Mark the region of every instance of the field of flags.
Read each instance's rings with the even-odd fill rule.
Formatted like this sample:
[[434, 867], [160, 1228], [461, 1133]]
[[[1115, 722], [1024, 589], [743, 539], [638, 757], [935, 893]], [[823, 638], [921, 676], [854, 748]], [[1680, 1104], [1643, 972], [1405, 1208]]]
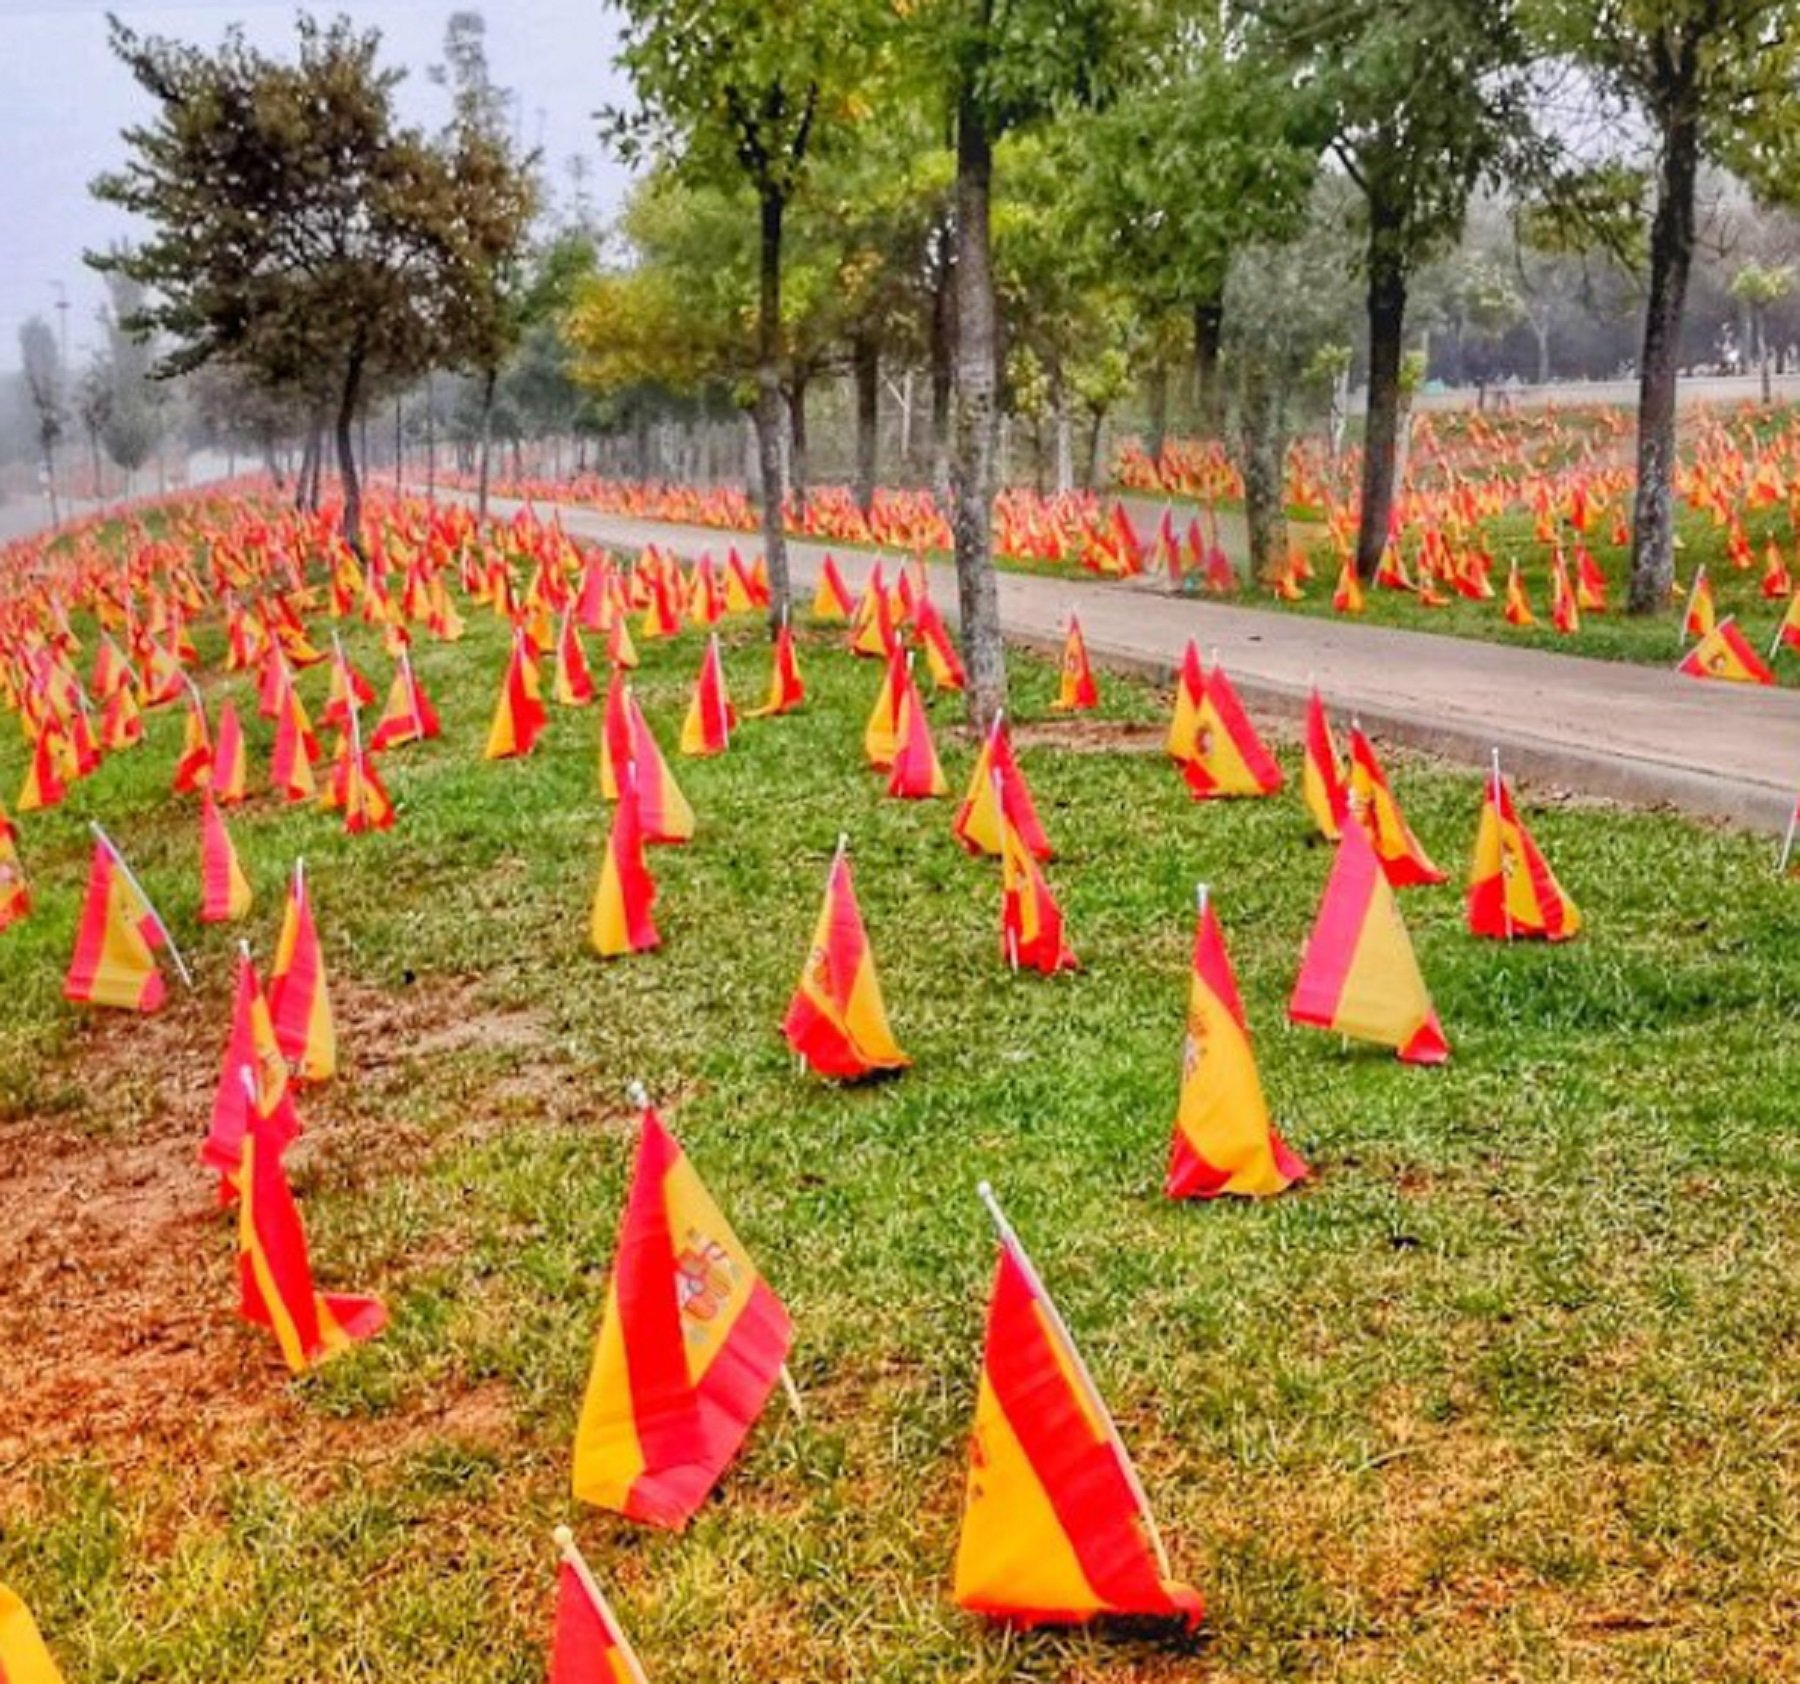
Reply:
[[[429, 750], [488, 780], [525, 779], [557, 743], [580, 739], [597, 850], [587, 878], [557, 891], [588, 952], [558, 951], [560, 986], [583, 992], [707, 943], [705, 906], [675, 860], [735, 846], [744, 827], [781, 822], [779, 741], [809, 721], [849, 756], [837, 834], [792, 834], [820, 900], [809, 940], [791, 947], [786, 1010], [758, 1031], [791, 1080], [859, 1101], [937, 1076], [906, 1030], [926, 1002], [882, 986], [895, 915], [866, 919], [857, 884], [898, 864], [891, 838], [861, 856], [872, 803], [912, 813], [904, 834], [989, 909], [991, 947], [972, 961], [963, 1011], [984, 1014], [1009, 990], [1066, 988], [1093, 963], [1118, 974], [1117, 931], [1085, 925], [1064, 879], [1129, 878], [1132, 859], [1095, 860], [1084, 839], [1098, 798], [1062, 777], [1052, 804], [1035, 792], [1032, 732], [1003, 715], [966, 757], [950, 743], [965, 674], [923, 569], [886, 560], [854, 588], [829, 560], [807, 602], [760, 639], [770, 593], [760, 561], [734, 546], [690, 563], [656, 548], [625, 558], [579, 544], [527, 511], [483, 531], [463, 508], [383, 500], [360, 559], [321, 517], [298, 517], [263, 503], [192, 499], [119, 527], [8, 554], [0, 587], [0, 701], [18, 721], [23, 782], [0, 826], [0, 965], [21, 927], [43, 920], [33, 842], [58, 808], [87, 819], [86, 864], [59, 982], [66, 1003], [128, 1019], [220, 1000], [219, 972], [193, 1002], [199, 947], [212, 957], [279, 894], [267, 966], [238, 939], [228, 1007], [212, 1025], [217, 1085], [193, 1152], [231, 1231], [237, 1312], [294, 1375], [404, 1330], [397, 1306], [316, 1269], [287, 1157], [356, 1066], [341, 1054], [332, 985], [356, 949], [337, 940], [307, 857], [369, 849], [405, 873], [413, 758]], [[1496, 759], [1464, 810], [1459, 891], [1419, 838], [1375, 741], [1314, 692], [1292, 779], [1214, 655], [1190, 644], [1144, 756], [1198, 840], [1235, 808], [1265, 810], [1271, 858], [1329, 851], [1302, 943], [1285, 967], [1286, 1023], [1325, 1032], [1333, 1060], [1361, 1068], [1350, 1042], [1373, 1044], [1407, 1066], [1444, 1067], [1466, 1027], [1493, 1059], [1496, 1037], [1467, 1008], [1513, 986], [1513, 944], [1544, 944], [1534, 973], [1554, 996], [1558, 947], [1585, 927]], [[583, 1551], [568, 1525], [602, 1509], [637, 1526], [682, 1531], [705, 1509], [734, 1503], [734, 1467], [773, 1409], [807, 1424], [830, 1409], [789, 1365], [809, 1339], [805, 1311], [788, 1307], [781, 1256], [807, 1244], [761, 1209], [755, 1255], [645, 1088], [632, 1091], [631, 1161], [567, 1462], [572, 1508], [542, 1557], [557, 1586], [549, 1660], [554, 1684], [648, 1677], [606, 1593], [625, 1532]], [[1040, 1270], [1007, 1209], [1010, 1152], [965, 1197], [993, 1223], [996, 1257], [980, 1346], [942, 1352], [941, 1368], [977, 1375], [959, 1509], [945, 1538], [948, 1601], [969, 1615], [1023, 1629], [1127, 1614], [1198, 1627], [1208, 1593], [1188, 1552], [1168, 1544], [1130, 1446], [1141, 1409], [1120, 1424], [1057, 1303], [1058, 1269]], [[1228, 874], [1188, 885], [1192, 919], [1163, 929], [1188, 952], [1184, 1032], [1166, 1046], [1167, 1125], [1153, 1160], [1119, 1167], [1130, 1189], [1158, 1179], [1167, 1201], [1312, 1199], [1304, 1187], [1356, 1175], [1328, 1133], [1307, 1128], [1304, 1158], [1264, 1095], [1264, 1056], [1286, 1069], [1303, 1039], [1249, 1013], [1227, 943], [1241, 905], [1260, 942], [1271, 885], [1241, 893]], [[163, 851], [146, 867], [133, 837], [144, 816], [104, 800], [114, 759], [155, 754], [158, 716], [181, 724], [173, 759], [154, 776], [192, 837], [183, 888]], [[1451, 934], [1441, 901], [1460, 893], [1461, 1014], [1441, 1013], [1402, 905], [1432, 907], [1438, 951]], [[1064, 721], [1100, 710], [1108, 695], [1075, 620], [1036, 713]], [[0, 1586], [0, 1681], [44, 1684], [61, 1677], [25, 1607]], [[743, 760], [767, 787], [768, 810], [707, 801], [707, 776]], [[244, 821], [289, 857], [278, 886], [246, 869], [233, 830]], [[646, 706], [639, 684], [650, 658], [680, 673], [681, 707]], [[1697, 625], [1694, 660], [1740, 660], [1728, 619]], [[727, 654], [759, 664], [758, 705], [734, 702]], [[430, 666], [466, 639], [481, 659], [459, 661], [451, 694]], [[1415, 1083], [1420, 1107], [1443, 1076], [1395, 1070], [1385, 1080]], [[590, 1078], [620, 1091], [634, 1071], [606, 1068]], [[770, 902], [770, 925], [813, 914]]]

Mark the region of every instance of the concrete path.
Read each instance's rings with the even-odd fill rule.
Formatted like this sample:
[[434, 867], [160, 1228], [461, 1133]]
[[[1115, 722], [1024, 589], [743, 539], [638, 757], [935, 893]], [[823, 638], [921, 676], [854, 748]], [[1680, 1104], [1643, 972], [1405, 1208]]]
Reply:
[[[1483, 767], [1497, 745], [1510, 776], [1643, 806], [1666, 805], [1767, 830], [1785, 827], [1800, 786], [1800, 692], [1698, 681], [1664, 670], [1167, 595], [1150, 586], [1000, 573], [1001, 616], [1008, 639], [1026, 646], [1057, 652], [1070, 609], [1078, 610], [1092, 659], [1102, 667], [1168, 678], [1191, 637], [1209, 654], [1215, 647], [1238, 690], [1262, 713], [1297, 720], [1315, 678], [1336, 721], [1356, 715], [1379, 736]], [[634, 519], [563, 506], [559, 518], [570, 533], [632, 552], [652, 542], [689, 557], [747, 542], [745, 535]], [[814, 582], [828, 546], [791, 542], [789, 552], [797, 592]], [[948, 618], [954, 620], [957, 594], [950, 564], [931, 563], [933, 592]], [[839, 550], [840, 569], [853, 588], [865, 577], [873, 557]], [[509, 514], [516, 505], [495, 498], [494, 512]]]

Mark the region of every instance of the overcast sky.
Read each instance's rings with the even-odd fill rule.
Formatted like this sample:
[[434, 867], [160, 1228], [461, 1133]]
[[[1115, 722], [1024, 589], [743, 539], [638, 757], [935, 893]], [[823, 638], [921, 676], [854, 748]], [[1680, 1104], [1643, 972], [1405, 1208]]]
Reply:
[[[68, 289], [71, 360], [78, 368], [97, 339], [94, 318], [104, 294], [98, 277], [81, 262], [81, 253], [131, 235], [131, 220], [90, 198], [87, 183], [122, 160], [120, 127], [148, 115], [147, 103], [107, 49], [105, 13], [110, 9], [141, 31], [212, 43], [235, 21], [258, 43], [273, 50], [293, 40], [294, 0], [194, 0], [0, 0], [0, 328], [0, 367], [18, 366], [18, 326], [35, 312], [55, 324], [59, 282]], [[611, 65], [617, 20], [600, 0], [461, 0], [486, 15], [490, 59], [497, 82], [521, 92], [521, 138], [544, 147], [551, 188], [560, 198], [569, 192], [568, 158], [580, 153], [591, 161], [589, 196], [601, 212], [617, 205], [626, 177], [597, 142], [593, 111], [623, 97], [624, 84]], [[426, 81], [426, 68], [440, 59], [445, 20], [459, 6], [449, 0], [321, 0], [307, 8], [325, 17], [343, 13], [383, 31], [385, 58], [411, 72], [400, 96], [407, 115], [434, 125], [446, 116], [446, 95]]]

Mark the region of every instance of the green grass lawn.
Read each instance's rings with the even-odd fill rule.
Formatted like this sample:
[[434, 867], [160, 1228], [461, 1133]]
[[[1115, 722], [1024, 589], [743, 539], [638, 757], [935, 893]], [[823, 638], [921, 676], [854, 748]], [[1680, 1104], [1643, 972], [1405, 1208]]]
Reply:
[[[663, 951], [604, 964], [584, 944], [605, 815], [595, 790], [596, 713], [561, 713], [529, 762], [479, 760], [505, 642], [485, 615], [462, 644], [418, 649], [446, 737], [386, 757], [398, 828], [359, 840], [260, 795], [229, 821], [259, 901], [245, 931], [266, 963], [292, 858], [306, 854], [337, 998], [345, 1073], [301, 1102], [309, 1132], [292, 1156], [322, 1286], [384, 1294], [389, 1333], [297, 1384], [235, 1312], [231, 1226], [195, 1161], [226, 1029], [235, 929], [198, 931], [197, 819], [167, 788], [181, 723], [171, 715], [21, 836], [38, 908], [0, 947], [0, 1576], [31, 1601], [72, 1682], [520, 1684], [543, 1677], [557, 1523], [570, 1518], [654, 1679], [741, 1681], [1555, 1680], [1768, 1681], [1800, 1674], [1800, 1307], [1793, 1077], [1800, 1052], [1800, 886], [1775, 880], [1765, 840], [1574, 803], [1527, 813], [1589, 925], [1566, 949], [1474, 942], [1456, 888], [1408, 892], [1403, 905], [1455, 1054], [1444, 1072], [1281, 1025], [1299, 947], [1329, 865], [1296, 798], [1197, 806], [1145, 733], [1023, 743], [1081, 973], [1011, 978], [999, 963], [997, 871], [950, 840], [951, 804], [886, 801], [859, 750], [878, 671], [820, 636], [803, 642], [807, 711], [744, 726], [723, 760], [673, 763], [702, 825], [690, 848], [654, 850]], [[1151, 1627], [1010, 1635], [957, 1613], [948, 1596], [993, 1239], [973, 1188], [991, 1177], [1118, 1413], [1180, 1572], [1211, 1605], [1196, 1642]], [[687, 1535], [652, 1534], [567, 1499], [569, 1450], [632, 1148], [631, 1079], [642, 1078], [794, 1319], [804, 1424], [778, 1398]], [[1171, 1205], [1160, 1194], [1180, 1060], [1194, 883], [1213, 884], [1277, 1117], [1318, 1180], [1269, 1204]], [[842, 829], [909, 1074], [844, 1090], [798, 1076], [777, 1030]], [[59, 1001], [94, 816], [107, 824], [186, 945], [200, 985], [153, 1020], [82, 1018]], [[1424, 843], [1459, 877], [1472, 841], [1481, 780], [1394, 754], [1398, 793]], [[645, 645], [639, 692], [671, 751], [701, 639]], [[729, 632], [727, 668], [740, 707], [761, 697], [767, 646], [743, 624]], [[1042, 720], [1054, 672], [1014, 659], [1016, 713]], [[1110, 679], [1109, 718], [1160, 720], [1162, 698]], [[953, 783], [972, 759], [942, 698], [932, 710]], [[0, 735], [0, 789], [16, 790], [23, 745]], [[388, 668], [359, 627], [351, 647], [379, 688]], [[266, 773], [269, 728], [251, 721], [253, 777]]]

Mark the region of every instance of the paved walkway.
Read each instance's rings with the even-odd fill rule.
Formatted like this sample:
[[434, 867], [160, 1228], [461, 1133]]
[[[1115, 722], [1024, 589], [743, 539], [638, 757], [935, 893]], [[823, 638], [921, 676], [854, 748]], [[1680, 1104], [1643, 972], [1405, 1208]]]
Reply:
[[[1078, 610], [1092, 659], [1101, 667], [1167, 677], [1190, 637], [1218, 652], [1239, 691], [1263, 713], [1298, 719], [1314, 678], [1337, 720], [1356, 715], [1380, 736], [1483, 767], [1497, 745], [1509, 772], [1523, 780], [1646, 806], [1666, 805], [1767, 830], [1785, 827], [1800, 786], [1800, 692], [1696, 681], [1665, 670], [1167, 595], [1149, 587], [1001, 572], [1000, 613], [1010, 641], [1058, 651], [1070, 608]], [[653, 542], [686, 556], [746, 543], [745, 535], [620, 517], [565, 506], [558, 513], [570, 533], [631, 551]], [[788, 547], [797, 591], [811, 588], [828, 546], [795, 542]], [[931, 563], [933, 592], [948, 617], [954, 619], [957, 595], [949, 563]], [[859, 586], [873, 560], [865, 552], [836, 552], [847, 583]], [[517, 506], [495, 498], [496, 514]]]

